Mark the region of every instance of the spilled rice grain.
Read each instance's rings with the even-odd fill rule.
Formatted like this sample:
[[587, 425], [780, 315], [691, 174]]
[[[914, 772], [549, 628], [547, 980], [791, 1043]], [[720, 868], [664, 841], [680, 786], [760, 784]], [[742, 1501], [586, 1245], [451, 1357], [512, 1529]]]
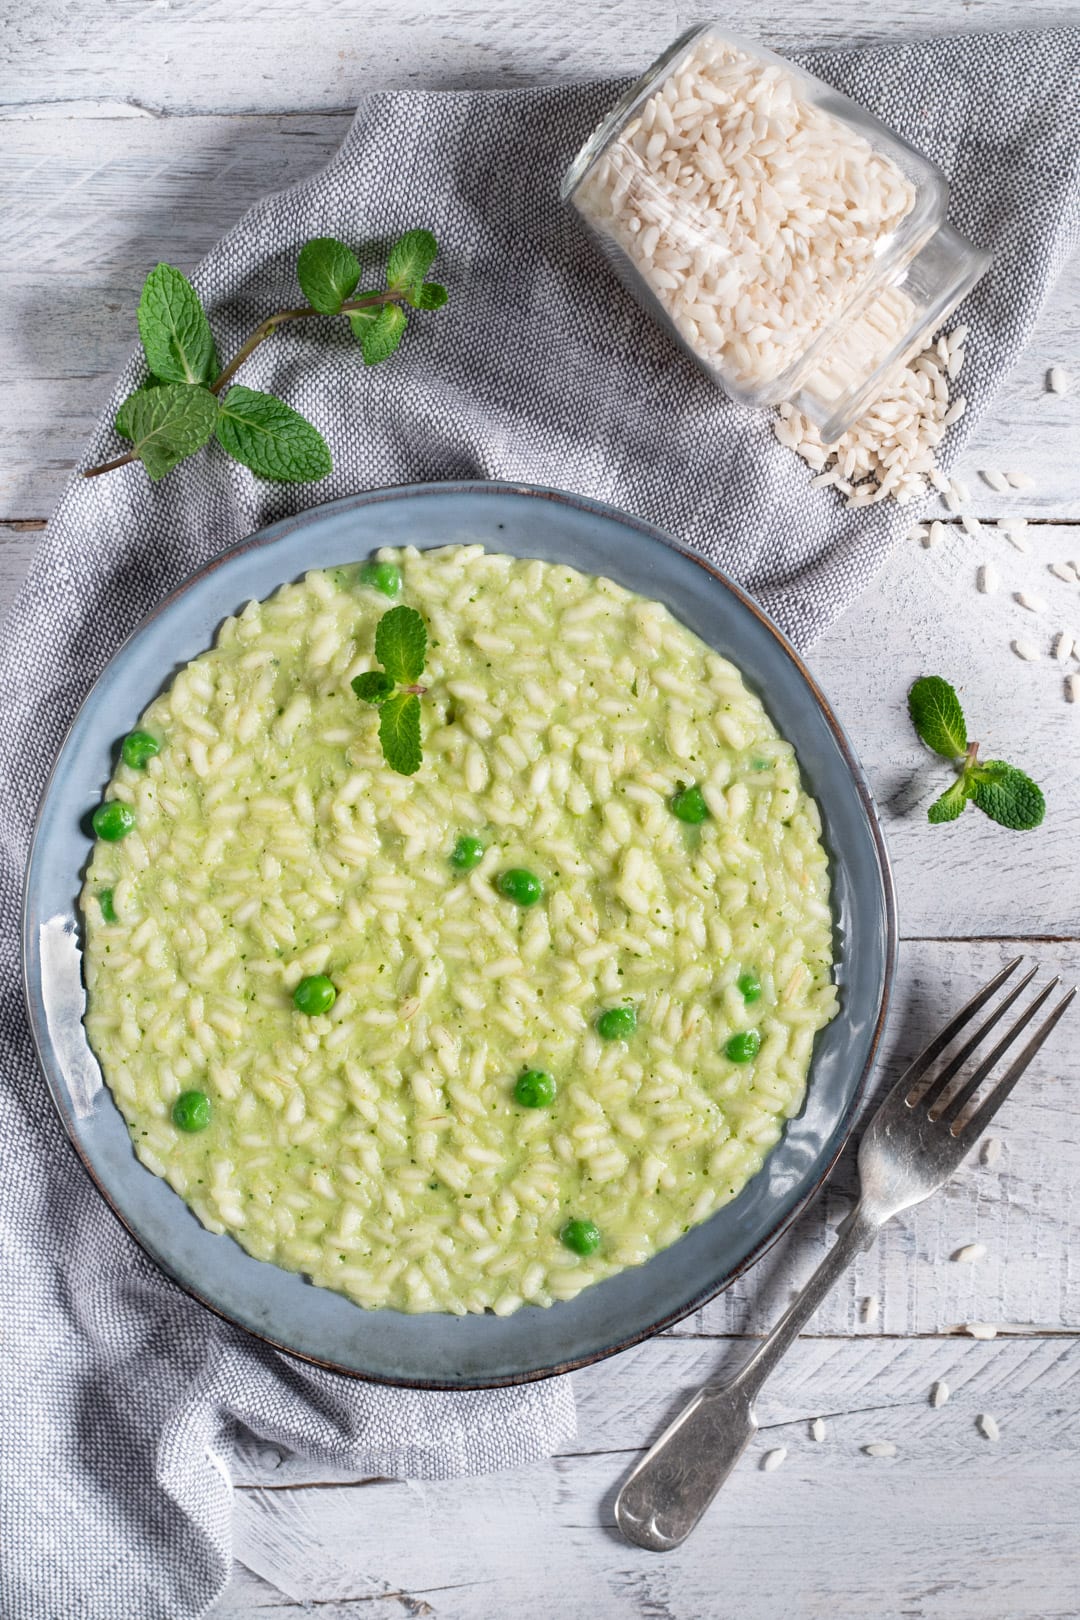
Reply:
[[1000, 1439], [1000, 1429], [996, 1420], [990, 1413], [982, 1413], [977, 1416], [976, 1421], [979, 1431], [988, 1441], [995, 1442]]

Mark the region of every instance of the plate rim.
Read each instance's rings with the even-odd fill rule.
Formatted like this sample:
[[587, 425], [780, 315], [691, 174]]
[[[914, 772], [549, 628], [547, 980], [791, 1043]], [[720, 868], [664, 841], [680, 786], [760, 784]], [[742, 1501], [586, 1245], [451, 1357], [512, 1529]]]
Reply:
[[[863, 766], [824, 693], [798, 651], [755, 599], [707, 557], [658, 525], [604, 501], [551, 487], [513, 480], [457, 479], [390, 486], [333, 499], [278, 519], [231, 544], [191, 571], [138, 621], [100, 669], [75, 710], [57, 748], [38, 800], [22, 881], [20, 942], [23, 994], [35, 1053], [50, 1097], [72, 1150], [111, 1213], [150, 1261], [175, 1286], [222, 1321], [276, 1351], [323, 1370], [380, 1386], [449, 1392], [516, 1387], [571, 1372], [598, 1363], [661, 1334], [721, 1294], [769, 1252], [820, 1194], [848, 1143], [879, 1054], [895, 983], [899, 944], [895, 882], [877, 805]], [[42, 814], [72, 735], [98, 686], [129, 645], [193, 587], [242, 554], [271, 545], [332, 511], [356, 511], [383, 503], [451, 494], [519, 496], [594, 514], [633, 529], [697, 565], [741, 604], [770, 636], [806, 686], [831, 733], [859, 799], [875, 855], [883, 917], [883, 962], [875, 1017], [863, 1067], [835, 1129], [835, 1146], [821, 1163], [810, 1186], [719, 1281], [710, 1280], [685, 1303], [644, 1326], [594, 1350], [542, 1367], [518, 1372], [450, 1379], [387, 1375], [362, 1371], [299, 1349], [233, 1316], [159, 1258], [117, 1205], [70, 1124], [53, 1067], [53, 1045], [47, 1023], [40, 1023], [31, 987], [30, 890], [42, 827]]]

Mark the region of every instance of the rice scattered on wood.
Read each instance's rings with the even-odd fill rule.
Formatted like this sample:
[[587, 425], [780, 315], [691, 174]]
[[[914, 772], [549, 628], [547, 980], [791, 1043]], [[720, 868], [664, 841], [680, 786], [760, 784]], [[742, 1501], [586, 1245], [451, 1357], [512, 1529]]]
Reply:
[[1000, 1429], [996, 1420], [990, 1413], [980, 1413], [976, 1420], [979, 1431], [988, 1441], [997, 1442], [1000, 1438]]
[[985, 1245], [979, 1242], [975, 1242], [963, 1246], [954, 1252], [951, 1257], [954, 1262], [967, 1263], [972, 1263], [985, 1257], [987, 1251]]

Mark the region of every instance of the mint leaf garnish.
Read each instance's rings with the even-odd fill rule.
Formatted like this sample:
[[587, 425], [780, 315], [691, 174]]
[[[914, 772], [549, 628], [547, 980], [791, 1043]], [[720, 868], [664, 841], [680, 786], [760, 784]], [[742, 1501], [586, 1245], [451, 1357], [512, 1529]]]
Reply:
[[380, 704], [393, 692], [396, 684], [392, 677], [382, 671], [369, 671], [356, 676], [351, 683], [351, 687], [358, 699], [374, 704]]
[[962, 775], [950, 788], [929, 807], [927, 814], [929, 822], [936, 824], [954, 820], [962, 813], [970, 796], [970, 790]]
[[152, 378], [149, 383], [129, 396], [119, 407], [114, 420], [114, 426], [117, 433], [122, 437], [129, 440], [133, 437], [130, 425], [130, 414], [134, 401], [142, 395], [163, 385], [157, 380]]
[[1002, 760], [979, 761], [979, 743], [968, 741], [965, 719], [955, 689], [941, 677], [922, 677], [911, 686], [908, 699], [911, 719], [922, 741], [945, 758], [957, 761], [957, 780], [927, 809], [928, 820], [936, 825], [957, 819], [970, 801], [1000, 825], [1016, 830], [1028, 830], [1041, 824], [1045, 815], [1045, 800], [1041, 788], [1024, 772]]
[[428, 282], [406, 291], [405, 297], [412, 306], [420, 310], [435, 310], [445, 306], [449, 296], [446, 287], [436, 282]]
[[337, 315], [343, 302], [356, 290], [360, 276], [360, 264], [354, 253], [344, 244], [333, 238], [327, 237], [310, 240], [301, 250], [297, 264], [297, 276], [302, 290], [312, 307], [326, 315]]
[[419, 767], [422, 761], [420, 695], [426, 689], [417, 684], [423, 671], [427, 645], [427, 630], [421, 615], [414, 609], [401, 605], [384, 613], [376, 628], [375, 655], [385, 668], [381, 671], [367, 671], [353, 678], [351, 686], [358, 699], [380, 706], [379, 736], [385, 760], [399, 774], [412, 775]]
[[419, 769], [422, 759], [420, 713], [420, 703], [418, 695], [400, 692], [384, 701], [380, 709], [379, 737], [386, 763], [398, 774], [412, 775]]
[[387, 264], [387, 285], [390, 290], [398, 291], [417, 286], [423, 281], [438, 252], [436, 239], [429, 230], [413, 230], [400, 237], [392, 247]]
[[945, 758], [954, 759], [963, 755], [968, 747], [966, 725], [959, 699], [953, 687], [941, 677], [929, 676], [917, 679], [909, 691], [908, 702], [910, 715], [917, 733], [926, 745]]
[[394, 682], [404, 685], [417, 682], [423, 671], [426, 656], [427, 634], [423, 618], [415, 609], [402, 605], [389, 610], [380, 620], [376, 630], [375, 655]]
[[405, 312], [398, 304], [386, 304], [380, 307], [350, 313], [350, 322], [354, 334], [360, 342], [365, 365], [372, 366], [381, 362], [390, 356], [399, 345], [405, 330], [407, 319]]
[[217, 425], [217, 439], [227, 453], [264, 479], [282, 482], [318, 481], [333, 469], [330, 453], [323, 437], [311, 423], [275, 396], [234, 384], [222, 400]]
[[149, 367], [154, 376], [166, 383], [210, 384], [219, 370], [216, 351], [208, 320], [195, 290], [181, 272], [170, 265], [159, 263], [146, 279], [139, 302], [137, 316], [140, 337]]
[[218, 413], [218, 402], [206, 387], [183, 384], [166, 384], [158, 388], [139, 390], [126, 401], [123, 408], [124, 422], [133, 445], [133, 454], [144, 464], [151, 479], [156, 482], [183, 460], [203, 447], [212, 435]]
[[1021, 770], [1001, 760], [990, 760], [972, 766], [964, 773], [970, 782], [970, 795], [974, 803], [996, 822], [1012, 830], [1029, 830], [1041, 824], [1045, 815], [1045, 798], [1037, 784]]

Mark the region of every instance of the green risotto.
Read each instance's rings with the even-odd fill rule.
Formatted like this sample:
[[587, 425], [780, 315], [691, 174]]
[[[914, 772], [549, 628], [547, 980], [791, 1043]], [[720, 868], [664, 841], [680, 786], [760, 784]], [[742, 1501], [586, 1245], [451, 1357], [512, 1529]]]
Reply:
[[[735, 670], [655, 603], [570, 568], [456, 547], [379, 553], [378, 563], [316, 572], [245, 608], [141, 716], [94, 821], [98, 835], [83, 892], [88, 1035], [143, 1163], [171, 1184], [206, 1227], [369, 1308], [509, 1314], [524, 1303], [546, 1305], [656, 1253], [737, 1195], [801, 1106], [814, 1036], [836, 1013], [827, 866], [816, 805], [801, 788], [794, 754]], [[390, 769], [379, 742], [380, 708], [355, 696], [352, 680], [375, 667], [375, 629], [394, 602], [421, 614], [428, 636], [421, 696], [422, 764], [408, 777]]]

